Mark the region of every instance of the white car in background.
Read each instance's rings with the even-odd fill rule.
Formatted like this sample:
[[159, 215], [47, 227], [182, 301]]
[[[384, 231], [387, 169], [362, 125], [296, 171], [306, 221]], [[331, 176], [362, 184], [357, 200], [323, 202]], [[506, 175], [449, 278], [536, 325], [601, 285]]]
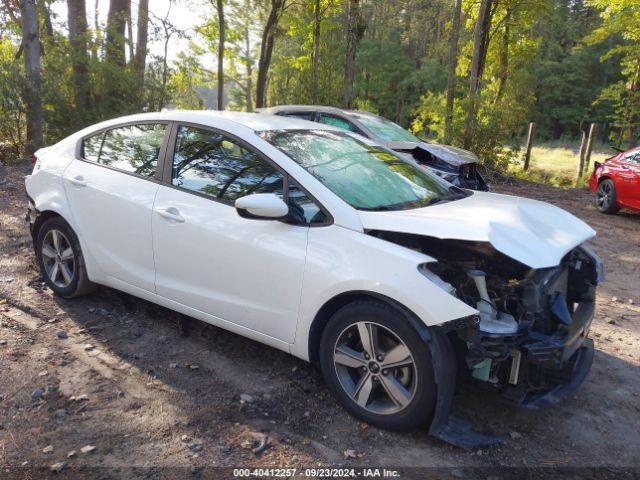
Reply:
[[470, 151], [448, 145], [422, 140], [407, 130], [387, 119], [366, 111], [340, 109], [335, 107], [312, 105], [283, 105], [257, 110], [263, 113], [302, 119], [321, 123], [341, 128], [361, 135], [379, 144], [408, 156], [424, 167], [456, 186], [481, 191], [488, 191], [489, 188], [479, 170], [479, 158]]
[[487, 382], [507, 400], [533, 408], [551, 403], [583, 382], [592, 362], [594, 344], [586, 338], [594, 311], [596, 286], [601, 278], [602, 262], [583, 242], [596, 234], [589, 226], [563, 210], [538, 201], [456, 188], [391, 150], [340, 129], [280, 116], [234, 113], [173, 111], [122, 117], [92, 126], [36, 153], [35, 169], [26, 179], [30, 222], [37, 258], [49, 288], [67, 299], [90, 291], [96, 283], [112, 287], [267, 344], [319, 365], [331, 392], [348, 411], [364, 421], [383, 428], [406, 429], [430, 421], [430, 432], [455, 443], [448, 410], [458, 377]]

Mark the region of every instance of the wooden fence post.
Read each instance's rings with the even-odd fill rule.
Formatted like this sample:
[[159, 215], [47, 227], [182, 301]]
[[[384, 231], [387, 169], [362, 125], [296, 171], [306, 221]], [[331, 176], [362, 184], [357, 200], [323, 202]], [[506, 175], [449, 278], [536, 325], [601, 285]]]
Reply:
[[578, 182], [582, 175], [584, 170], [585, 160], [585, 155], [587, 143], [587, 136], [586, 132], [582, 126], [581, 122], [580, 132], [581, 130], [581, 141], [579, 153], [579, 160], [577, 174]]
[[525, 158], [524, 159], [524, 168], [523, 166], [524, 171], [527, 171], [529, 167], [531, 153], [533, 140], [536, 130], [536, 126], [535, 122], [531, 122], [529, 125], [527, 138]]
[[595, 139], [595, 135], [597, 128], [597, 123], [592, 123], [590, 127], [587, 143], [585, 154], [585, 161], [584, 168], [589, 169], [590, 161], [594, 143]]
[[590, 161], [597, 125], [596, 123], [591, 123], [589, 129], [588, 137], [583, 129], [582, 134], [582, 140], [580, 150], [580, 156], [579, 160], [577, 180], [579, 181], [582, 177], [584, 173], [585, 169], [589, 169]]

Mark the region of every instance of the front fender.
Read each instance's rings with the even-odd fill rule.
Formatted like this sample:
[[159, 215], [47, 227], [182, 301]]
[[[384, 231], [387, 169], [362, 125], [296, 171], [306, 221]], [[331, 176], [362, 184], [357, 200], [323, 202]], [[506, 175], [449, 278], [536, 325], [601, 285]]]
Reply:
[[436, 260], [421, 253], [362, 233], [336, 226], [309, 229], [309, 238], [297, 330], [291, 353], [305, 359], [309, 359], [308, 344], [310, 328], [318, 312], [331, 299], [348, 292], [364, 292], [389, 298], [413, 313], [426, 326], [432, 326], [476, 314], [476, 310], [453, 296], [428, 279], [418, 270], [418, 266]]

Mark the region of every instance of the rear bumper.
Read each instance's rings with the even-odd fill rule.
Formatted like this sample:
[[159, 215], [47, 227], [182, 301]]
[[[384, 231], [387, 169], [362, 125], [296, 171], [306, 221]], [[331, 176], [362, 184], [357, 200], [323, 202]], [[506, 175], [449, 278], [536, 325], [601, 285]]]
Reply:
[[589, 178], [589, 187], [591, 192], [595, 193], [597, 189], [598, 185], [598, 177], [596, 173], [598, 170], [602, 165], [600, 162], [595, 161], [594, 163], [594, 167]]
[[25, 220], [29, 227], [30, 232], [33, 238], [34, 232], [34, 226], [38, 213], [34, 202], [28, 194], [26, 194], [28, 200], [28, 204], [27, 211], [25, 214]]

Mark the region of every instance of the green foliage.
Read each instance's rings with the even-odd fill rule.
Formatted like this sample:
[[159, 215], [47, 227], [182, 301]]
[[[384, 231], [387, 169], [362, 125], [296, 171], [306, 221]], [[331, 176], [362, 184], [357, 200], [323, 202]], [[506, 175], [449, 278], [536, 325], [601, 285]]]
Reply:
[[[640, 5], [637, 0], [493, 0], [486, 56], [476, 99], [477, 119], [470, 146], [488, 167], [503, 171], [517, 165], [518, 149], [530, 120], [538, 123], [537, 139], [576, 139], [586, 124], [597, 121], [601, 136], [634, 137], [640, 115]], [[143, 83], [131, 65], [114, 65], [105, 59], [106, 41], [102, 28], [87, 33], [88, 66], [91, 108], [79, 108], [75, 104], [71, 49], [64, 31], [43, 38], [42, 79], [46, 143], [51, 143], [86, 125], [123, 114], [166, 108], [206, 108], [216, 105], [217, 74], [206, 60], [216, 57], [220, 31], [214, 1], [178, 0], [202, 7], [194, 26], [195, 36], [188, 49], [171, 59], [149, 53]], [[453, 1], [370, 0], [362, 3], [354, 89], [356, 107], [388, 117], [426, 138], [442, 141], [444, 130]], [[290, 0], [279, 19], [267, 85], [267, 104], [308, 103], [340, 106], [343, 98], [348, 0], [321, 0], [317, 18], [315, 0]], [[271, 4], [270, 0], [225, 0], [225, 48], [224, 71], [226, 109], [244, 110], [253, 105], [262, 31]], [[0, 12], [0, 132], [0, 156], [18, 158], [25, 142], [24, 75], [22, 61], [13, 59], [19, 45], [20, 25]], [[459, 33], [452, 125], [452, 144], [462, 145], [467, 110], [474, 29], [478, 13], [478, 0], [463, 0], [462, 24]], [[186, 34], [177, 30], [169, 21], [152, 15], [150, 33], [154, 40], [166, 43]], [[316, 51], [313, 32], [320, 31]]]
[[583, 44], [582, 40], [599, 22], [597, 15], [593, 10], [585, 8], [580, 2], [571, 3], [555, 1], [549, 12], [535, 23], [541, 34], [541, 44], [533, 60], [533, 75], [536, 80], [534, 88], [536, 95], [536, 116], [531, 119], [538, 123], [540, 138], [579, 138], [581, 124], [596, 121], [603, 122], [611, 112], [610, 106], [604, 104], [593, 105], [607, 83], [619, 79], [619, 66], [613, 61], [600, 62], [600, 58], [604, 52], [602, 45]]
[[23, 75], [18, 61], [14, 59], [15, 52], [12, 42], [5, 39], [0, 39], [0, 162], [7, 163], [15, 161], [19, 156], [25, 141], [25, 108], [22, 96]]
[[191, 52], [177, 54], [179, 55], [173, 66], [170, 79], [168, 83], [168, 92], [173, 107], [183, 109], [202, 109], [204, 106], [204, 100], [202, 96], [202, 89], [212, 86], [213, 80], [211, 73], [204, 70], [201, 61], [197, 54], [201, 53], [193, 47]]
[[640, 3], [636, 0], [588, 0], [588, 4], [600, 11], [601, 25], [590, 33], [586, 39], [588, 44], [605, 46], [607, 52], [602, 55], [601, 60], [605, 63], [615, 60], [619, 61], [622, 75], [604, 87], [598, 100], [602, 103], [611, 103], [616, 111], [610, 117], [614, 125], [621, 129], [621, 134], [628, 130], [629, 146], [635, 145], [637, 141], [638, 129], [638, 123], [640, 115]]

